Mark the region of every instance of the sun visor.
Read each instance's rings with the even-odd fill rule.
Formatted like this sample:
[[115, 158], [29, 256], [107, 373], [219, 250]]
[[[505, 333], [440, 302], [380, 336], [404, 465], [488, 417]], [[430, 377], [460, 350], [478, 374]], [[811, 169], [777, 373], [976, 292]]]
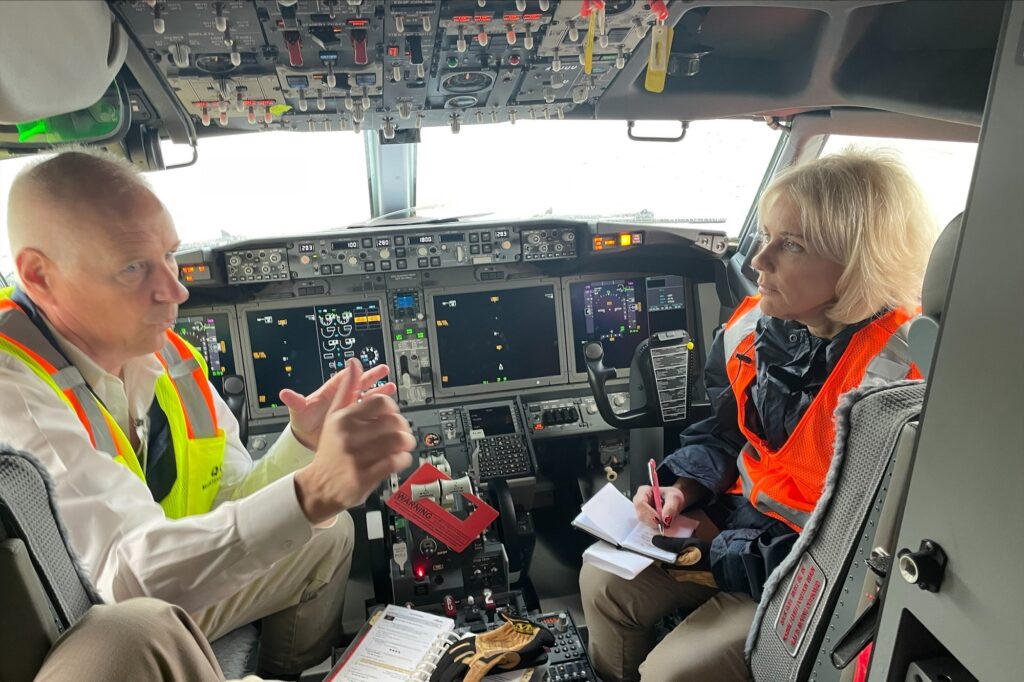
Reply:
[[3, 75], [0, 79], [0, 123], [17, 123], [68, 113], [91, 106], [103, 96], [121, 67], [127, 51], [127, 36], [102, 0], [67, 2], [60, 0], [6, 0], [0, 3], [0, 61], [3, 65]]

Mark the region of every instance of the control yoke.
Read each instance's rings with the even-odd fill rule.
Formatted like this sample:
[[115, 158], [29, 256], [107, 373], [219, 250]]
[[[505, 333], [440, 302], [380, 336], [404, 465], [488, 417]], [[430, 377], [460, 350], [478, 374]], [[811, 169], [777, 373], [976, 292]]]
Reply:
[[694, 345], [685, 329], [657, 333], [637, 346], [631, 365], [630, 390], [631, 395], [641, 394], [646, 398], [643, 404], [620, 414], [614, 411], [608, 397], [606, 385], [608, 380], [617, 378], [616, 368], [603, 365], [604, 349], [599, 341], [588, 343], [584, 350], [588, 379], [599, 413], [608, 424], [619, 429], [631, 429], [655, 427], [686, 419], [689, 352]]

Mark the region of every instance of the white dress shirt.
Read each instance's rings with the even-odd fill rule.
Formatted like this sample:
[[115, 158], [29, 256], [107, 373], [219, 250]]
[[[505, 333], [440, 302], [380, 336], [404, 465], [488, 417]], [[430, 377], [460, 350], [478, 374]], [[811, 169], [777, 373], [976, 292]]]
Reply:
[[[299, 443], [288, 427], [265, 457], [254, 463], [239, 438], [237, 420], [215, 390], [214, 399], [219, 425], [228, 435], [223, 475], [214, 509], [209, 513], [177, 520], [168, 519], [144, 482], [106, 453], [93, 448], [81, 422], [57, 394], [18, 359], [0, 351], [0, 439], [39, 458], [54, 479], [58, 506], [74, 547], [104, 599], [112, 602], [140, 596], [157, 597], [194, 612], [232, 595], [278, 560], [309, 540], [314, 530], [298, 504], [292, 472], [310, 462], [313, 453]], [[80, 350], [50, 328], [61, 349], [80, 372], [126, 434], [139, 433], [141, 463], [146, 442], [145, 423], [162, 367], [154, 354], [134, 359], [124, 366], [123, 380], [103, 370]]]

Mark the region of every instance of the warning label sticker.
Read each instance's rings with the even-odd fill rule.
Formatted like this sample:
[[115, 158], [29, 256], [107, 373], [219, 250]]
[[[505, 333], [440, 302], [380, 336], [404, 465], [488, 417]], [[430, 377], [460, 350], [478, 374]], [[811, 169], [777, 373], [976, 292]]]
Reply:
[[775, 624], [775, 632], [790, 655], [795, 657], [805, 636], [818, 604], [824, 593], [827, 581], [822, 571], [808, 552], [805, 551], [788, 587], [786, 597]]
[[446, 545], [455, 552], [461, 552], [498, 517], [498, 512], [479, 497], [462, 492], [463, 497], [476, 508], [464, 520], [450, 513], [431, 499], [412, 500], [411, 489], [414, 484], [430, 483], [441, 479], [446, 480], [450, 478], [431, 464], [425, 463], [412, 474], [386, 502], [391, 509]]

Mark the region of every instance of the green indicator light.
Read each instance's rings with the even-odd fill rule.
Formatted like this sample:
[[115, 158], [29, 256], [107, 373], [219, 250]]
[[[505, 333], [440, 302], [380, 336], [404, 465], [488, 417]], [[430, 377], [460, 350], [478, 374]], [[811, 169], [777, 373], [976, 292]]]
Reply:
[[417, 332], [416, 337], [416, 338], [420, 339], [424, 338], [424, 332]]
[[407, 335], [412, 335], [414, 331], [412, 328], [408, 328], [405, 330]]
[[447, 64], [449, 68], [453, 68], [457, 67], [459, 63], [457, 58], [453, 57], [449, 57], [447, 61]]
[[395, 339], [396, 341], [400, 341], [404, 338], [402, 334], [395, 334]]

